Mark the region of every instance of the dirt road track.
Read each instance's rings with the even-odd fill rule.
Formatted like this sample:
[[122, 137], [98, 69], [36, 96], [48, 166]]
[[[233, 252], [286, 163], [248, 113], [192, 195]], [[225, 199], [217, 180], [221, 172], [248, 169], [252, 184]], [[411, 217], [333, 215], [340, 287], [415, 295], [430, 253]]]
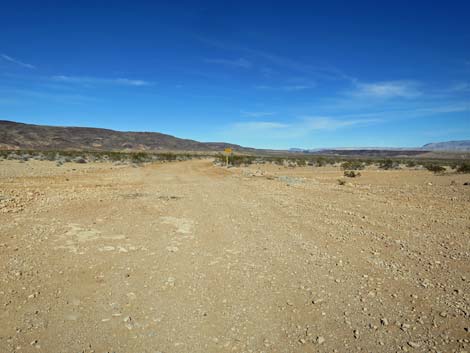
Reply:
[[[225, 169], [212, 166], [211, 161], [203, 160], [138, 167], [78, 166], [66, 171], [45, 162], [29, 162], [34, 173], [9, 161], [1, 162], [0, 191], [3, 198], [0, 216], [0, 352], [333, 352], [391, 352], [410, 351], [461, 352], [470, 350], [469, 318], [470, 312], [470, 190], [462, 185], [465, 176], [434, 176], [425, 171], [365, 171], [361, 178], [348, 185], [336, 185], [340, 170], [324, 168], [290, 170], [264, 166], [264, 176], [255, 177], [244, 169]], [[279, 175], [288, 175], [294, 182], [285, 182]]]

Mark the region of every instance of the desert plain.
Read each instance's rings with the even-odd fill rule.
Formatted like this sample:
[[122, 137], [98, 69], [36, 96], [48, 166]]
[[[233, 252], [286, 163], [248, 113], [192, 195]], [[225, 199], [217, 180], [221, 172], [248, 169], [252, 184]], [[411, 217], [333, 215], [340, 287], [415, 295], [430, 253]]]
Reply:
[[373, 167], [361, 171], [361, 177], [347, 179], [343, 186], [338, 183], [344, 172], [338, 167], [285, 167], [265, 164], [236, 168], [217, 167], [210, 159], [136, 166], [107, 163], [67, 163], [61, 166], [49, 161], [0, 161], [0, 352], [307, 352], [470, 352], [470, 196], [469, 175], [450, 172], [438, 176], [424, 169], [381, 170]]

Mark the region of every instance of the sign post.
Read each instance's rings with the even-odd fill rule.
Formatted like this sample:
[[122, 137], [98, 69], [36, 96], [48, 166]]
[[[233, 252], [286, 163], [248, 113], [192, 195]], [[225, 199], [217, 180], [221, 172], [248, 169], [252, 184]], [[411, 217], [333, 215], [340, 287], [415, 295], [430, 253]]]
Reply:
[[226, 155], [226, 166], [228, 167], [229, 156], [232, 152], [232, 148], [225, 148], [224, 151]]

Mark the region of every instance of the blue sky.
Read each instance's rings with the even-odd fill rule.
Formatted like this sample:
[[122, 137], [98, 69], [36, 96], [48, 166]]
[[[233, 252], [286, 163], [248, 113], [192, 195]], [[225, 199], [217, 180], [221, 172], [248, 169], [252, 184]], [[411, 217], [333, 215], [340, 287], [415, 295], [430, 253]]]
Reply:
[[129, 131], [156, 131], [203, 141], [223, 141], [261, 148], [376, 146], [416, 146], [435, 141], [470, 139], [470, 1], [280, 1], [148, 2], [24, 1], [3, 3], [0, 13], [0, 119], [40, 124], [102, 127]]

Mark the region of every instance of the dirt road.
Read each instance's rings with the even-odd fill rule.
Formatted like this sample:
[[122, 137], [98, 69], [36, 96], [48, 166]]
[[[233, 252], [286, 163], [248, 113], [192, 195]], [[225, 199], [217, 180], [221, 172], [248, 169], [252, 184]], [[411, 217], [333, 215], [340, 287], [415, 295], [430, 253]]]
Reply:
[[136, 167], [96, 164], [55, 166], [52, 162], [0, 161], [0, 352], [401, 352], [462, 352], [470, 350], [470, 187], [462, 185], [469, 175], [436, 176], [426, 171], [391, 171], [367, 170], [344, 186], [335, 181], [343, 174], [339, 168], [285, 168], [270, 166], [226, 169], [213, 166], [210, 161], [201, 160]]

